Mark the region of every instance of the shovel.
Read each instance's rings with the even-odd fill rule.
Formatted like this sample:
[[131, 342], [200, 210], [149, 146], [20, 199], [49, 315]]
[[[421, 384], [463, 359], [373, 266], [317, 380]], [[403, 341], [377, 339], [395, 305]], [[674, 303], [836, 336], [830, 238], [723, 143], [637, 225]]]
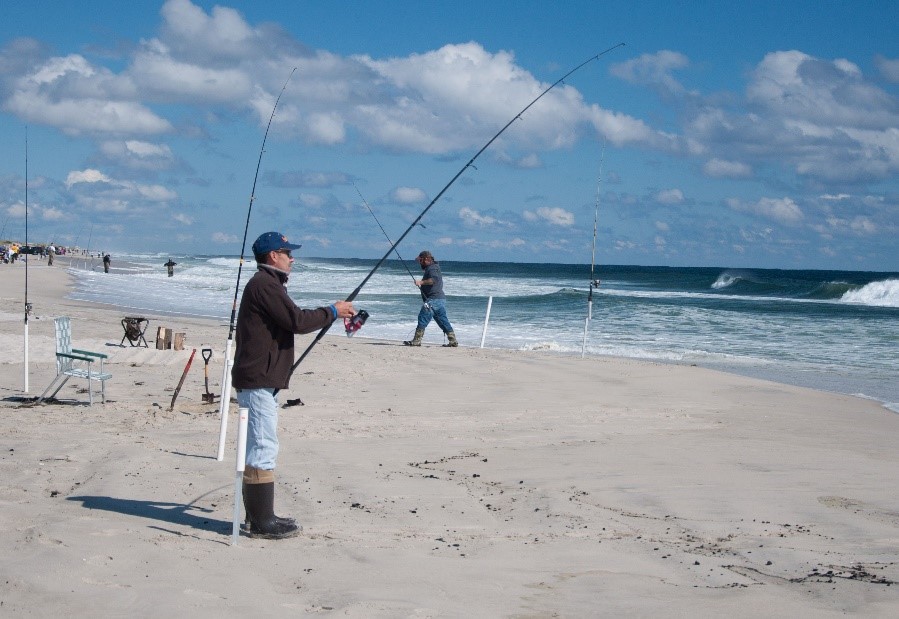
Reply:
[[205, 391], [202, 395], [203, 402], [208, 403], [214, 403], [215, 395], [209, 392], [208, 365], [212, 355], [212, 349], [208, 348], [204, 348], [201, 352], [204, 362], [204, 373]]

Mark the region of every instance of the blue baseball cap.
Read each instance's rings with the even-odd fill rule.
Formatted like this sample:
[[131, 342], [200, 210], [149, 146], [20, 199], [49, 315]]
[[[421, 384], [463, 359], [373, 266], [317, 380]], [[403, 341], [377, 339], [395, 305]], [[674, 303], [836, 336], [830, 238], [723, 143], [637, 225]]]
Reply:
[[288, 242], [287, 237], [281, 233], [272, 231], [264, 233], [257, 238], [252, 247], [253, 254], [257, 256], [266, 254], [272, 251], [276, 251], [284, 249], [292, 250], [299, 249], [301, 245]]

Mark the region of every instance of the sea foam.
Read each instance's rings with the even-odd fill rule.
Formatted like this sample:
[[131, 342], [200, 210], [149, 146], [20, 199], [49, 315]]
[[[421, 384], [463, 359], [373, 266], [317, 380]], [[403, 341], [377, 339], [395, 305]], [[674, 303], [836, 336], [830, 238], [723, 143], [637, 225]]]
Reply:
[[885, 280], [872, 282], [856, 289], [848, 291], [842, 296], [841, 301], [874, 306], [889, 307], [899, 307], [899, 279], [889, 279]]

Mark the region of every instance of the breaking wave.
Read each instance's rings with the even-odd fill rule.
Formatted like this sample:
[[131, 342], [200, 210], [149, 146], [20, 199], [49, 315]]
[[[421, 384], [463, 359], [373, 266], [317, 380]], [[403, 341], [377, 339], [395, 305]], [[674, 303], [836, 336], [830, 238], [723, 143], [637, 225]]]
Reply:
[[861, 287], [845, 292], [840, 299], [845, 302], [884, 307], [899, 307], [899, 279], [889, 279], [885, 280], [872, 282]]

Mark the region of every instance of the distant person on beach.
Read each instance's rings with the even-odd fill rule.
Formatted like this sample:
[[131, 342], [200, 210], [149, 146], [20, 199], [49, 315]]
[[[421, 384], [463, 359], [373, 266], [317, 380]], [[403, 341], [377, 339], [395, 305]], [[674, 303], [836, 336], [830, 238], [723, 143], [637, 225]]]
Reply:
[[444, 347], [458, 347], [458, 342], [446, 313], [446, 299], [443, 289], [443, 277], [438, 263], [430, 252], [426, 250], [421, 252], [416, 259], [424, 273], [422, 280], [415, 280], [415, 284], [421, 291], [424, 301], [418, 316], [418, 322], [414, 337], [411, 341], [403, 341], [406, 346], [420, 346], [427, 327], [432, 317], [445, 334], [448, 340]]
[[178, 263], [175, 263], [170, 257], [168, 261], [164, 265], [167, 269], [168, 277], [172, 277], [174, 273], [174, 267]]
[[52, 266], [54, 261], [54, 256], [56, 253], [56, 248], [51, 244], [47, 249], [48, 262], [48, 266]]
[[103, 261], [104, 271], [105, 273], [109, 273], [109, 271], [111, 263], [111, 257], [108, 253], [103, 256]]
[[310, 333], [331, 324], [336, 319], [353, 317], [355, 311], [351, 302], [337, 301], [329, 306], [312, 310], [299, 308], [287, 293], [286, 286], [294, 259], [291, 252], [301, 247], [277, 232], [267, 232], [258, 237], [252, 247], [258, 270], [248, 282], [242, 295], [236, 327], [236, 350], [232, 373], [232, 385], [236, 389], [239, 406], [249, 409], [243, 494], [250, 536], [268, 539], [281, 539], [296, 536], [303, 529], [291, 518], [280, 518], [274, 514], [274, 473], [279, 447], [277, 434], [278, 418], [277, 390], [287, 389], [294, 359], [294, 335]]

